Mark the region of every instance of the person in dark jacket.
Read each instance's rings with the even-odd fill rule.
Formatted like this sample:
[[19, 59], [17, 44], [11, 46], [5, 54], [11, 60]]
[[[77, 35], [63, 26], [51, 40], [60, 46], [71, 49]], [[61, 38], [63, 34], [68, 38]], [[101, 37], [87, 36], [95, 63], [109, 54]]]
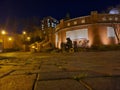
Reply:
[[71, 47], [72, 49], [72, 40], [70, 38], [66, 38], [67, 42], [66, 43], [66, 50], [69, 51], [70, 49]]

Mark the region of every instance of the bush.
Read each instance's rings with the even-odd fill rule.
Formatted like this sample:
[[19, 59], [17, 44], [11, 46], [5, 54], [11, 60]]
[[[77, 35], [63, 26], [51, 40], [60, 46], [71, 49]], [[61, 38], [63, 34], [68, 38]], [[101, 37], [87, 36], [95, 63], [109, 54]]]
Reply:
[[5, 51], [3, 52], [9, 52], [20, 51], [20, 48], [8, 48], [3, 50]]
[[95, 45], [91, 46], [90, 50], [99, 51], [105, 51], [116, 50], [120, 50], [120, 45]]

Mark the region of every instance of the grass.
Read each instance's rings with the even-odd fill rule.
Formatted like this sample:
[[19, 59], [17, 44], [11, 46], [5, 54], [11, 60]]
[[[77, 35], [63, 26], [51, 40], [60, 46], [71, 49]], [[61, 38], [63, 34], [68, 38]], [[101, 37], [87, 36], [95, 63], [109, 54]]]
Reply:
[[84, 78], [88, 76], [86, 73], [81, 73], [81, 74], [74, 76], [73, 77], [74, 80], [78, 81], [82, 78]]

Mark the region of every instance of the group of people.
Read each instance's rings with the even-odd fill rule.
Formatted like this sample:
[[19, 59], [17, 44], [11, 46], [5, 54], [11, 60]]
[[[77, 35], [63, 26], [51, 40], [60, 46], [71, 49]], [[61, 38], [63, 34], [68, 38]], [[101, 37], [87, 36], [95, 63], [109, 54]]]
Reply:
[[73, 50], [76, 52], [78, 48], [79, 47], [86, 47], [88, 46], [88, 42], [90, 41], [86, 40], [82, 41], [84, 42], [79, 41], [80, 46], [79, 46], [78, 46], [77, 41], [74, 41], [72, 44], [72, 40], [70, 38], [66, 38], [67, 42], [65, 43], [61, 43], [61, 49], [69, 52], [70, 50], [74, 51]]

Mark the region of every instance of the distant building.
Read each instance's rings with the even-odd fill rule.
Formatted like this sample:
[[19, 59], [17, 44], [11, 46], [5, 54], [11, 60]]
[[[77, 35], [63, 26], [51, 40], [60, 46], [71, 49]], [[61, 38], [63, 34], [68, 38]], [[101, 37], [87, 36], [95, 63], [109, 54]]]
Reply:
[[57, 20], [54, 18], [50, 16], [46, 17], [44, 17], [42, 21], [41, 19], [41, 30], [44, 30], [51, 27], [54, 28], [55, 28], [58, 23], [59, 23], [58, 20]]
[[21, 35], [19, 34], [15, 34], [9, 35], [8, 33], [4, 35], [3, 36], [0, 32], [0, 52], [4, 51], [2, 50], [9, 51], [10, 49], [14, 50], [12, 49], [16, 50], [14, 49], [18, 50], [16, 49], [21, 49], [22, 47]]
[[[51, 37], [49, 37], [51, 33], [52, 35], [55, 31], [56, 25], [60, 22], [54, 18], [50, 16], [47, 17], [44, 17], [42, 21], [41, 19], [41, 24], [40, 25], [42, 32], [43, 37], [45, 40], [45, 38], [50, 40]], [[52, 36], [53, 38], [53, 35]]]
[[55, 44], [54, 40], [55, 42], [54, 38], [55, 40], [55, 33], [54, 35], [56, 26], [59, 22], [57, 22], [59, 21], [54, 18], [50, 16], [46, 17], [44, 17], [42, 21], [41, 19], [40, 27], [42, 28], [40, 28], [43, 40], [44, 41], [38, 42], [36, 42], [31, 45], [31, 49], [32, 47], [36, 48], [36, 51], [40, 52], [38, 51], [42, 51], [42, 49], [44, 49], [54, 47], [54, 42]]
[[92, 10], [91, 15], [80, 17], [75, 18], [67, 20], [60, 20], [60, 24], [57, 25], [55, 32], [55, 45], [57, 48], [61, 48], [61, 43], [65, 43], [66, 42], [66, 38], [70, 38], [72, 41], [73, 42], [77, 42], [77, 46], [81, 47], [82, 46], [86, 45], [90, 47], [93, 45], [106, 45], [117, 44], [118, 42], [118, 41], [115, 34], [113, 24], [117, 26], [118, 28], [118, 32], [116, 33], [119, 33], [120, 36], [120, 16], [120, 14], [118, 14], [119, 12], [115, 9], [116, 10], [111, 10], [109, 14], [100, 14], [96, 12], [98, 11], [93, 11]]
[[59, 21], [54, 18], [50, 16], [46, 17], [44, 17], [42, 21], [41, 19], [41, 29], [43, 33], [43, 35], [45, 38], [47, 40], [51, 42], [52, 41], [53, 42], [55, 41], [51, 38], [54, 38], [54, 34], [56, 26], [59, 22]]

